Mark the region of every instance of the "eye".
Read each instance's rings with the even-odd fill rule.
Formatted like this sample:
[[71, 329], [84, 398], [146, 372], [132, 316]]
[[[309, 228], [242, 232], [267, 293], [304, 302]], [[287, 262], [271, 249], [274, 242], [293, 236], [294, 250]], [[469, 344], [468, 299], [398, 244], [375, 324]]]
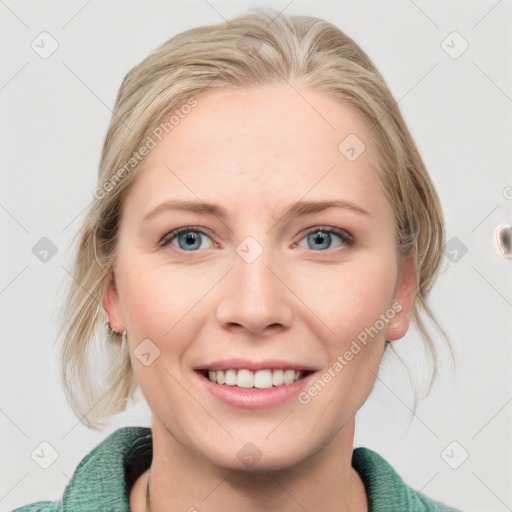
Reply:
[[[354, 242], [353, 237], [343, 230], [336, 228], [332, 228], [324, 226], [318, 226], [308, 231], [305, 237], [297, 244], [293, 246], [323, 251], [332, 247], [333, 243], [333, 237], [338, 239], [339, 241], [335, 247], [346, 246], [351, 246]], [[307, 244], [307, 248], [301, 245], [302, 240], [306, 240]]]
[[169, 245], [188, 252], [195, 251], [201, 248], [206, 249], [219, 245], [211, 239], [211, 233], [207, 230], [194, 227], [183, 227], [174, 230], [166, 234], [158, 244], [162, 247]]
[[[202, 249], [206, 249], [219, 246], [220, 245], [212, 240], [212, 233], [208, 229], [188, 226], [173, 230], [164, 236], [158, 244], [162, 247], [170, 245], [180, 250], [188, 252], [193, 252]], [[343, 246], [351, 246], [354, 242], [353, 237], [343, 230], [324, 226], [318, 226], [308, 231], [305, 237], [298, 243], [293, 244], [294, 247], [306, 248], [323, 251], [332, 248]], [[306, 241], [308, 247], [304, 247], [302, 240]], [[336, 243], [336, 239], [338, 239], [337, 245], [332, 246]]]

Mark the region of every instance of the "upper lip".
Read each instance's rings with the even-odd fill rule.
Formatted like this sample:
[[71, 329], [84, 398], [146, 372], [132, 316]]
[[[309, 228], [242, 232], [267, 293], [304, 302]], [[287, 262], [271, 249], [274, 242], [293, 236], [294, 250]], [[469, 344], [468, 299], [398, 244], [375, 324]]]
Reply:
[[291, 369], [310, 372], [316, 371], [318, 370], [314, 367], [300, 363], [274, 359], [263, 361], [253, 361], [238, 359], [225, 359], [202, 365], [195, 367], [195, 370], [200, 371], [212, 371], [232, 369], [238, 370], [245, 369], [255, 371], [266, 369], [274, 370], [279, 369]]

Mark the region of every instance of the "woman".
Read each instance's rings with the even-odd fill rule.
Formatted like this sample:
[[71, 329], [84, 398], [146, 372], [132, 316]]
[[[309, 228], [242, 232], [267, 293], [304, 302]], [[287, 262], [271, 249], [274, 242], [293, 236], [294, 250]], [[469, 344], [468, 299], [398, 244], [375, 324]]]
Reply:
[[[259, 11], [220, 25], [191, 30], [171, 39], [129, 72], [121, 86], [103, 150], [95, 198], [81, 230], [67, 306], [62, 362], [65, 391], [76, 413], [88, 427], [97, 427], [103, 417], [123, 410], [139, 385], [153, 413], [151, 429], [136, 427], [119, 429], [81, 461], [60, 502], [41, 502], [17, 510], [120, 510], [145, 511], [220, 510], [397, 511], [455, 510], [411, 489], [382, 457], [367, 448], [353, 449], [355, 415], [372, 390], [384, 351], [406, 333], [413, 318], [435, 358], [435, 349], [419, 315], [421, 309], [432, 316], [425, 301], [441, 264], [444, 229], [438, 197], [397, 107], [381, 76], [363, 51], [338, 29], [323, 20]], [[101, 362], [110, 368], [105, 382], [97, 383], [95, 354], [100, 333], [109, 341]]]

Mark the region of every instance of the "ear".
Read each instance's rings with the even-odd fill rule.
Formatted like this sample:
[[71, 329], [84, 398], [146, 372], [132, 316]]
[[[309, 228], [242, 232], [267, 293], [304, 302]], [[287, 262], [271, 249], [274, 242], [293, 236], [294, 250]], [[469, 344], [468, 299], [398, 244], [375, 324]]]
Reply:
[[386, 328], [385, 333], [385, 338], [391, 341], [400, 339], [407, 333], [409, 326], [418, 286], [416, 267], [417, 263], [417, 249], [416, 246], [409, 256], [405, 258], [401, 256], [396, 286], [392, 305], [392, 309], [397, 312], [394, 318], [390, 320]]
[[103, 296], [103, 305], [111, 329], [119, 333], [125, 332], [125, 322], [121, 311], [115, 279], [115, 274], [113, 270], [110, 281], [105, 289]]

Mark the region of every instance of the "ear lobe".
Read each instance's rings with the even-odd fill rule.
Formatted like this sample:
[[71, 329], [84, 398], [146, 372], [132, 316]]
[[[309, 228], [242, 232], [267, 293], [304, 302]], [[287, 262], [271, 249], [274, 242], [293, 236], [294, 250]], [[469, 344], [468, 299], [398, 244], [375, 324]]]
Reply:
[[112, 270], [112, 276], [107, 286], [104, 291], [103, 298], [103, 306], [111, 329], [119, 333], [121, 333], [125, 331], [124, 319], [121, 311], [117, 289], [115, 281], [115, 274]]
[[418, 287], [418, 282], [416, 269], [417, 259], [417, 249], [416, 247], [411, 255], [402, 260], [400, 268], [394, 295], [393, 304], [399, 303], [400, 307], [399, 312], [396, 304], [393, 309], [398, 311], [393, 319], [389, 321], [385, 331], [385, 338], [391, 341], [397, 340], [403, 337], [407, 332], [409, 327]]

